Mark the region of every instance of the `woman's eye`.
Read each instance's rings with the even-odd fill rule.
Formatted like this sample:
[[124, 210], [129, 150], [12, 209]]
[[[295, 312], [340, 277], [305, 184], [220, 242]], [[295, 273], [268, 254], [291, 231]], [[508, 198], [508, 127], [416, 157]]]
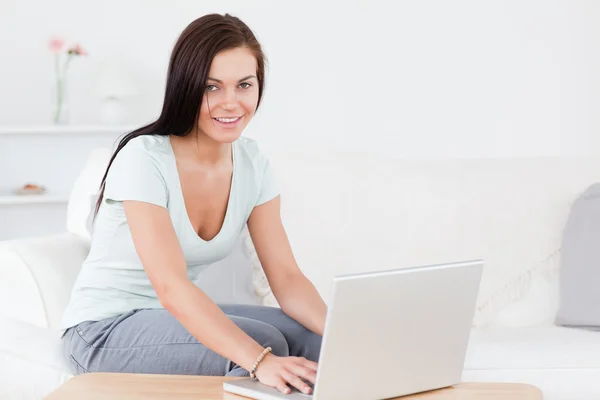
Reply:
[[[244, 82], [245, 83], [241, 83], [240, 86], [244, 89], [248, 88], [252, 86], [250, 83]], [[244, 86], [245, 85], [247, 86]]]
[[211, 92], [217, 90], [217, 87], [214, 85], [207, 85], [206, 87], [206, 91]]

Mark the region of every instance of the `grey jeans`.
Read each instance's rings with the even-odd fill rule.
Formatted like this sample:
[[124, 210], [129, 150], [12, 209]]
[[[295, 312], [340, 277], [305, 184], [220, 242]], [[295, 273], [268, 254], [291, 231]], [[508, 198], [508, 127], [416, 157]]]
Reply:
[[[161, 309], [140, 309], [115, 317], [99, 321], [85, 321], [67, 330], [63, 338], [64, 355], [74, 375], [91, 372], [116, 372], [218, 376], [248, 376], [249, 372], [199, 343], [168, 311]], [[221, 309], [226, 313], [235, 324], [264, 347], [271, 346], [275, 355], [304, 357], [313, 361], [318, 361], [322, 338], [283, 313], [279, 308], [259, 306], [237, 305], [220, 305]]]

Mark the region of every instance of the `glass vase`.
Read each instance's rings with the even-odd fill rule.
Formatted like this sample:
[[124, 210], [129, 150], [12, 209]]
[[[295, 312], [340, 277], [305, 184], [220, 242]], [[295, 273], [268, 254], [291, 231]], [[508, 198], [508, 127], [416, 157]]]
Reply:
[[65, 79], [57, 80], [54, 85], [52, 94], [53, 100], [53, 123], [56, 125], [67, 125], [69, 122], [69, 111], [70, 113], [69, 104], [68, 87]]

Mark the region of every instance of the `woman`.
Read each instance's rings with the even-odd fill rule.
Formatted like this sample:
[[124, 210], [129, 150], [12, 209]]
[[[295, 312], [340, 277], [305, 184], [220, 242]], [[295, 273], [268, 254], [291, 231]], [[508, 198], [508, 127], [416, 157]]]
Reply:
[[[252, 31], [240, 19], [227, 15], [206, 15], [194, 21], [183, 31], [172, 52], [162, 113], [155, 122], [124, 136], [110, 162], [102, 182], [90, 252], [78, 277], [63, 320], [65, 354], [75, 374], [93, 371], [241, 376], [255, 376], [263, 383], [289, 394], [289, 384], [306, 393], [311, 391], [306, 382], [314, 382], [327, 308], [315, 288], [301, 272], [295, 261], [280, 218], [280, 200], [269, 163], [254, 141], [239, 137], [259, 106], [264, 86], [264, 55]], [[229, 253], [246, 223], [273, 292], [282, 308], [234, 305], [217, 305], [191, 281], [205, 265], [223, 258]]]

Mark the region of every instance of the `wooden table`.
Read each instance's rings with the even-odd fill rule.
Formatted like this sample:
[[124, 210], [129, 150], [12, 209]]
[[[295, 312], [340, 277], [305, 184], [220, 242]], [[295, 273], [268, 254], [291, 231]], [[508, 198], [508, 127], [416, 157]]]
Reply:
[[[238, 378], [167, 375], [100, 373], [90, 373], [74, 377], [48, 396], [45, 400], [91, 400], [102, 399], [121, 400], [180, 399], [207, 400], [240, 400], [245, 398], [232, 394], [223, 392], [222, 385], [224, 381]], [[538, 400], [543, 398], [540, 390], [533, 386], [514, 383], [462, 383], [450, 388], [427, 392], [415, 395], [402, 397], [402, 400], [474, 400], [478, 399], [493, 400]]]

